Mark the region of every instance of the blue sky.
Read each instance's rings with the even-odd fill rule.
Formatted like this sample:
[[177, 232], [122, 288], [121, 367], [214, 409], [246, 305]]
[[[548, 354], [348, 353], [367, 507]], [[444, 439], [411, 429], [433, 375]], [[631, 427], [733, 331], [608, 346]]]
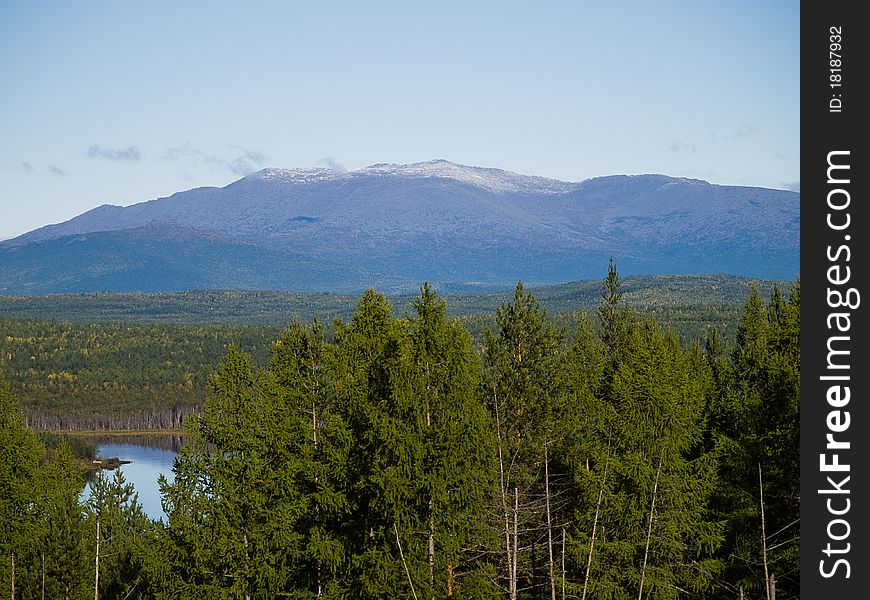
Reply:
[[410, 163], [438, 158], [572, 181], [619, 173], [658, 173], [704, 179], [716, 183], [799, 189], [799, 3], [794, 1], [520, 2], [270, 2], [5, 2], [0, 8], [0, 240], [46, 224], [63, 221], [103, 203], [126, 205], [205, 185], [222, 186], [260, 168], [328, 166], [353, 169], [381, 162]]

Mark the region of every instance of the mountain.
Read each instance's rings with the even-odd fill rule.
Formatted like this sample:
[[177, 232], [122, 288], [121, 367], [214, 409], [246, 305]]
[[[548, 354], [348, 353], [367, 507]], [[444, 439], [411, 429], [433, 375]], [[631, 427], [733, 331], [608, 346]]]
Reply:
[[454, 288], [510, 286], [518, 279], [538, 284], [601, 277], [612, 254], [623, 274], [726, 273], [755, 277], [789, 279], [799, 270], [799, 194], [782, 190], [714, 185], [703, 181], [657, 175], [609, 176], [573, 183], [439, 161], [406, 165], [381, 164], [342, 173], [325, 169], [264, 169], [222, 188], [199, 188], [127, 207], [103, 205], [65, 222], [40, 228], [0, 244], [0, 293], [78, 292], [99, 290], [154, 291], [221, 288], [295, 290], [354, 291], [370, 286], [395, 290], [414, 288], [423, 280]]

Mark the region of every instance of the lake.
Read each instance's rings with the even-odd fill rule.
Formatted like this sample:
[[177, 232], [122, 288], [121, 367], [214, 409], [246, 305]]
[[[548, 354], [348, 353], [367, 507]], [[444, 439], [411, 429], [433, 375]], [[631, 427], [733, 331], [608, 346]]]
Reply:
[[[133, 484], [144, 511], [151, 519], [167, 519], [162, 509], [158, 478], [162, 474], [171, 482], [173, 478], [172, 468], [174, 459], [182, 442], [181, 436], [149, 435], [145, 436], [118, 436], [93, 438], [98, 447], [98, 456], [106, 458], [116, 457], [131, 463], [121, 465], [121, 470], [127, 482]], [[89, 483], [82, 494], [86, 499], [90, 492]], [[106, 471], [106, 475], [112, 477], [111, 471]]]

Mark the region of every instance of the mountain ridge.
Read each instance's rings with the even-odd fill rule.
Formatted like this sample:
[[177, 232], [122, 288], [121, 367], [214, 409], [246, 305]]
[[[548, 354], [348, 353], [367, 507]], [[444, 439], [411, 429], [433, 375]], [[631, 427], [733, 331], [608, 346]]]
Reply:
[[[625, 273], [720, 273], [790, 280], [799, 271], [799, 193], [780, 190], [711, 184], [705, 181], [654, 174], [602, 176], [575, 183], [438, 160], [405, 165], [383, 163], [350, 171], [324, 169], [264, 169], [224, 186], [195, 188], [125, 207], [104, 204], [67, 221], [40, 228], [0, 243], [0, 293], [32, 292], [38, 265], [17, 260], [29, 245], [85, 235], [91, 263], [112, 259], [111, 244], [118, 244], [128, 258], [136, 254], [134, 230], [151, 226], [146, 237], [172, 239], [173, 231], [195, 238], [202, 251], [191, 259], [190, 268], [219, 276], [209, 264], [220, 254], [234, 265], [231, 277], [220, 275], [220, 286], [250, 290], [255, 281], [279, 289], [358, 290], [385, 281], [391, 286], [415, 287], [423, 279], [435, 283], [501, 285], [519, 279], [542, 284], [596, 277], [612, 255]], [[179, 280], [178, 273], [169, 278], [136, 268], [128, 273], [147, 291], [161, 291], [160, 279]], [[63, 256], [53, 270], [65, 268], [63, 291], [74, 292], [81, 265]], [[58, 274], [42, 268], [40, 289], [53, 290]], [[308, 262], [314, 270], [280, 270], [281, 254], [298, 267]], [[157, 264], [174, 263], [151, 246]], [[22, 268], [27, 272], [30, 288], [20, 282]], [[97, 282], [80, 280], [89, 292]], [[344, 276], [319, 277], [335, 269]], [[136, 281], [124, 282], [125, 289], [136, 288]]]

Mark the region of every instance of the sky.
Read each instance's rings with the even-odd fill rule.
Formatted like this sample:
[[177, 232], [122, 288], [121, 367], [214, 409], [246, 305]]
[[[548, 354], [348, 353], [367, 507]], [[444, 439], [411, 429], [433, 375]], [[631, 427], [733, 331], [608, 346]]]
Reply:
[[0, 240], [67, 219], [103, 204], [129, 205], [200, 186], [223, 186], [263, 167], [356, 169], [377, 163], [410, 163], [437, 159], [571, 181], [612, 174], [659, 173], [725, 184], [799, 190], [799, 2], [788, 0], [579, 1], [551, 2], [290, 2], [196, 2], [63, 2], [0, 0]]

